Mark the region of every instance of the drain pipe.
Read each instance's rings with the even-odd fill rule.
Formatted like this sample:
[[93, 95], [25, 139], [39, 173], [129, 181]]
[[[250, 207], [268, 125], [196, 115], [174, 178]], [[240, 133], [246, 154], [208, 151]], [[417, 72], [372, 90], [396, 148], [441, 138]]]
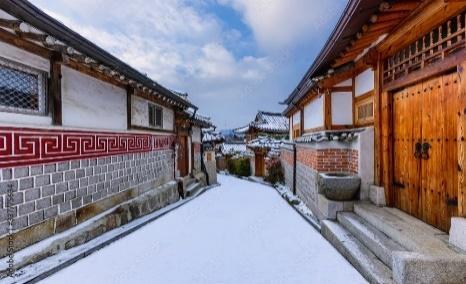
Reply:
[[296, 179], [297, 173], [296, 175], [297, 167], [297, 152], [296, 143], [293, 143], [293, 194], [296, 195]]

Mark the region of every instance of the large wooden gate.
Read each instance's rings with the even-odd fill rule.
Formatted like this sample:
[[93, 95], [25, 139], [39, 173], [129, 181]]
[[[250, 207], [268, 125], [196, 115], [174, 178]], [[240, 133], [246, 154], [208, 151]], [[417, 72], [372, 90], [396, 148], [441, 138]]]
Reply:
[[457, 133], [459, 93], [457, 72], [435, 78], [404, 89], [393, 94], [393, 150], [394, 172], [393, 176], [394, 206], [444, 231], [449, 231], [451, 217], [458, 215], [458, 155]]

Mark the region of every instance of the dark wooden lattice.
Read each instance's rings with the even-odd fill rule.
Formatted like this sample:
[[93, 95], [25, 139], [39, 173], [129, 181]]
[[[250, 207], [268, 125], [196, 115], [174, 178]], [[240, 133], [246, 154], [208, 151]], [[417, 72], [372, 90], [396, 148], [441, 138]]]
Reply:
[[386, 59], [384, 63], [384, 69], [383, 78], [385, 84], [396, 80], [415, 71], [419, 70], [436, 62], [443, 59], [456, 52], [465, 48], [466, 26], [466, 22], [465, 11], [434, 29], [406, 47], [402, 49], [392, 56]]

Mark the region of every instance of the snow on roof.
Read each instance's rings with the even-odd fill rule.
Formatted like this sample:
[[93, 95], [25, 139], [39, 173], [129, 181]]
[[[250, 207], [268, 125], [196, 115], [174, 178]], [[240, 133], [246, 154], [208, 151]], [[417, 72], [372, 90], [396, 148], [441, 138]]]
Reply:
[[212, 122], [210, 117], [204, 116], [197, 113], [197, 112], [195, 113], [190, 110], [186, 110], [185, 113], [190, 117], [189, 119], [192, 123], [199, 124], [204, 127], [212, 127], [214, 126]]
[[202, 131], [202, 142], [219, 142], [217, 143], [224, 141], [225, 138], [220, 133], [216, 131], [211, 128], [212, 129], [206, 129]]
[[283, 142], [283, 141], [275, 139], [268, 137], [259, 137], [259, 138], [252, 140], [247, 144], [247, 147], [252, 148], [260, 148], [275, 149], [279, 149], [281, 146]]
[[248, 152], [246, 145], [247, 144], [239, 143], [223, 143], [220, 148], [221, 152], [225, 155], [244, 154]]
[[238, 128], [234, 130], [235, 132], [235, 133], [239, 134], [243, 134], [248, 132], [250, 128], [250, 127], [249, 123], [248, 125]]
[[287, 134], [289, 130], [289, 123], [288, 118], [284, 116], [280, 113], [276, 113], [263, 111], [259, 111], [255, 119], [251, 124], [251, 126], [261, 131], [267, 132], [282, 133]]

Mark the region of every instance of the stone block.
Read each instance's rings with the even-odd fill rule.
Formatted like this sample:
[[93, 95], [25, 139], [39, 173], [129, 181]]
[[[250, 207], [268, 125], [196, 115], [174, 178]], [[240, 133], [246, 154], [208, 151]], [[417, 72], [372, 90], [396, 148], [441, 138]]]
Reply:
[[55, 194], [55, 185], [48, 185], [50, 186], [46, 186], [42, 187], [41, 192], [41, 196], [43, 197], [47, 197], [51, 196]]
[[370, 201], [377, 206], [386, 206], [386, 202], [385, 193], [384, 187], [381, 187], [373, 185], [371, 187], [370, 185], [369, 197]]
[[46, 174], [56, 172], [56, 164], [46, 164], [48, 165], [44, 165], [44, 174]]
[[59, 204], [59, 210], [60, 214], [65, 213], [71, 210], [71, 203], [72, 202], [69, 201]]
[[45, 209], [44, 214], [44, 218], [47, 219], [52, 218], [58, 215], [58, 205], [55, 205], [55, 206]]
[[416, 283], [466, 283], [466, 256], [457, 254], [458, 255], [453, 254], [448, 256], [441, 256], [429, 255], [412, 252], [394, 252], [393, 257], [393, 276], [395, 283], [401, 284]]
[[24, 190], [24, 194], [25, 202], [27, 202], [41, 198], [40, 197], [40, 188], [35, 188], [33, 189], [29, 189], [25, 191]]
[[76, 217], [74, 212], [67, 212], [69, 213], [61, 214], [55, 219], [55, 233], [60, 233], [76, 225]]
[[13, 179], [12, 178], [12, 169], [3, 169], [2, 172], [2, 180], [4, 181]]
[[13, 230], [20, 230], [28, 226], [28, 216], [22, 216], [14, 219], [12, 225], [13, 223]]
[[335, 220], [336, 220], [338, 211], [339, 212], [346, 212], [353, 211], [354, 203], [353, 201], [344, 201], [346, 202], [338, 201], [333, 201], [328, 199], [322, 194], [318, 194], [318, 210], [321, 212], [318, 215], [322, 216], [324, 219]]
[[18, 181], [16, 180], [14, 181], [9, 181], [0, 183], [0, 195], [4, 194], [8, 194], [9, 190], [16, 192], [18, 189]]
[[15, 168], [14, 171], [14, 178], [20, 178], [29, 176], [29, 168], [27, 167], [18, 167], [20, 168]]
[[50, 183], [50, 175], [41, 175], [43, 176], [39, 176], [35, 177], [35, 183], [36, 187], [44, 186], [45, 185], [49, 185]]
[[42, 210], [30, 214], [29, 217], [29, 224], [32, 225], [36, 224], [44, 220], [44, 211]]
[[35, 203], [34, 201], [32, 202], [28, 202], [30, 203], [23, 204], [19, 206], [19, 215], [21, 216], [26, 215], [33, 212], [35, 209]]
[[[54, 232], [54, 220], [48, 220], [21, 230], [15, 233], [14, 237], [15, 243], [14, 247], [16, 251], [20, 250], [30, 245], [40, 241], [46, 238], [51, 236]], [[0, 257], [3, 257], [7, 255], [8, 243], [8, 238], [2, 238], [0, 241]]]
[[451, 219], [451, 227], [449, 237], [449, 242], [453, 245], [463, 250], [464, 251], [466, 251], [466, 218], [465, 218], [456, 217]]
[[66, 181], [74, 180], [76, 178], [75, 173], [75, 172], [76, 171], [73, 170], [65, 172], [64, 177], [65, 175], [65, 181]]
[[28, 189], [33, 187], [34, 185], [34, 178], [32, 177], [28, 177], [30, 178], [24, 178], [20, 180], [19, 181], [19, 189], [22, 190]]
[[37, 165], [35, 166], [31, 166], [31, 169], [30, 174], [33, 176], [38, 175], [42, 175], [43, 173], [43, 166], [41, 165]]
[[63, 182], [63, 173], [61, 172], [59, 173], [53, 173], [52, 176], [52, 183], [57, 184], [55, 183]]
[[68, 161], [64, 161], [66, 162], [61, 162], [57, 164], [57, 171], [66, 171], [70, 169], [70, 162]]
[[47, 197], [36, 201], [36, 206], [37, 210], [43, 209], [51, 206], [52, 205], [51, 198], [49, 197]]

